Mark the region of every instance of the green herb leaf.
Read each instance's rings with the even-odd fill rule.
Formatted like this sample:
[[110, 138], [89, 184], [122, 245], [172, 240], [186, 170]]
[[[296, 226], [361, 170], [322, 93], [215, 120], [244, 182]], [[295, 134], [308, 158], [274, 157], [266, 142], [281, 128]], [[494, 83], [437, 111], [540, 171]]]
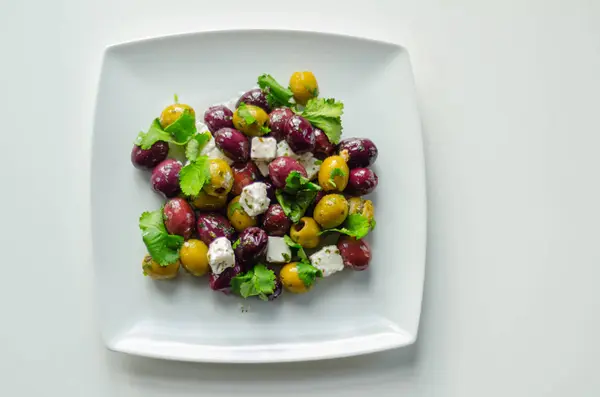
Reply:
[[155, 118], [151, 124], [147, 132], [140, 132], [136, 138], [135, 145], [139, 146], [145, 150], [149, 149], [153, 144], [159, 141], [171, 142], [172, 138], [170, 134], [162, 129], [158, 118]]
[[239, 202], [234, 202], [236, 203], [232, 203], [228, 210], [228, 216], [231, 218], [236, 210], [241, 210], [244, 214], [245, 212], [243, 208]]
[[299, 191], [295, 196], [284, 192], [283, 189], [276, 189], [276, 197], [284, 212], [294, 223], [298, 222], [312, 203], [317, 195], [317, 191]]
[[138, 146], [145, 150], [150, 148], [155, 142], [162, 141], [179, 145], [184, 145], [188, 143], [192, 137], [196, 134], [195, 117], [188, 109], [185, 109], [181, 116], [174, 122], [166, 128], [163, 129], [158, 118], [154, 119], [147, 132], [140, 132], [137, 137], [134, 143]]
[[248, 126], [253, 124], [257, 121], [250, 111], [248, 109], [245, 103], [241, 102], [237, 109], [237, 112], [239, 116], [243, 118], [246, 125]]
[[196, 161], [197, 157], [199, 156], [201, 151], [204, 147], [212, 138], [210, 132], [205, 132], [203, 133], [194, 135], [187, 144], [185, 154], [187, 159], [191, 161]]
[[337, 188], [337, 186], [334, 180], [335, 177], [338, 176], [346, 176], [346, 173], [340, 168], [335, 168], [331, 170], [329, 178], [329, 183], [335, 188]]
[[273, 271], [269, 269], [263, 264], [257, 264], [255, 267], [247, 272], [239, 274], [231, 279], [231, 291], [245, 298], [252, 296], [258, 296], [260, 299], [267, 300], [269, 295], [274, 292], [276, 281], [276, 277]]
[[324, 162], [321, 160], [315, 160], [314, 163], [316, 165], [320, 165]]
[[285, 192], [287, 193], [294, 194], [299, 191], [320, 191], [322, 188], [318, 185], [312, 182], [307, 178], [303, 176], [300, 172], [296, 171], [291, 171], [288, 175], [286, 179]]
[[376, 225], [376, 220], [374, 219], [372, 219], [370, 226], [371, 230], [374, 230]]
[[264, 125], [260, 127], [260, 132], [264, 135], [265, 135], [272, 131], [271, 130], [268, 126]]
[[181, 190], [184, 194], [191, 196], [197, 196], [204, 185], [210, 180], [210, 176], [209, 160], [207, 156], [199, 156], [195, 161], [191, 162], [182, 168], [179, 175], [179, 182]]
[[317, 277], [322, 277], [322, 272], [318, 269], [313, 266], [309, 263], [305, 262], [299, 262], [296, 267], [298, 272], [298, 276], [302, 281], [307, 288], [311, 287], [315, 281]]
[[168, 234], [164, 225], [163, 216], [163, 208], [150, 212], [143, 212], [139, 219], [139, 226], [142, 232], [142, 237], [150, 255], [160, 266], [167, 266], [176, 262], [179, 258], [179, 249], [185, 240], [182, 236]]
[[264, 74], [258, 77], [258, 85], [263, 91], [266, 95], [267, 101], [272, 108], [280, 107], [284, 106], [288, 107], [292, 105], [290, 101], [293, 97], [293, 93], [290, 89], [285, 87], [280, 84], [271, 76], [267, 74]]
[[297, 255], [301, 260], [302, 261], [311, 263], [310, 262], [303, 247], [299, 244], [295, 242], [288, 235], [284, 235], [284, 242], [289, 246], [292, 248], [297, 249]]
[[177, 104], [179, 103], [179, 99], [177, 93], [174, 93], [173, 98], [174, 96], [174, 103]]
[[307, 103], [301, 115], [314, 125], [322, 130], [333, 144], [340, 143], [342, 127], [341, 120], [341, 116], [343, 113], [344, 104], [340, 102], [336, 102], [333, 98], [328, 99], [320, 98], [312, 98]]
[[343, 227], [341, 228], [324, 230], [318, 233], [320, 235], [329, 232], [337, 232], [351, 236], [357, 239], [361, 239], [365, 237], [374, 226], [374, 221], [369, 222], [368, 218], [362, 215], [358, 214], [352, 214], [347, 217]]
[[237, 246], [240, 244], [240, 240], [239, 238], [232, 244], [232, 248], [234, 249], [238, 247]]

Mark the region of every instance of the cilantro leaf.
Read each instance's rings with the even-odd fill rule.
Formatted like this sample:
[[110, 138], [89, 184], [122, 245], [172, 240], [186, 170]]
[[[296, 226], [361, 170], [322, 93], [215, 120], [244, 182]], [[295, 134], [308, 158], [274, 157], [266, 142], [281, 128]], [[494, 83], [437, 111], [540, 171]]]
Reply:
[[264, 125], [260, 127], [260, 132], [264, 135], [265, 135], [272, 131], [271, 130], [268, 126]]
[[239, 238], [232, 244], [232, 248], [234, 249], [237, 248], [237, 247], [240, 243], [241, 242]]
[[288, 193], [293, 194], [301, 190], [308, 191], [320, 191], [322, 188], [318, 185], [312, 182], [307, 178], [303, 176], [300, 172], [296, 171], [291, 171], [288, 175], [286, 179], [286, 184], [284, 190]]
[[186, 148], [185, 153], [186, 158], [191, 161], [195, 161], [206, 144], [212, 138], [210, 132], [203, 133], [194, 135], [187, 144]]
[[241, 210], [244, 214], [245, 212], [239, 201], [238, 202], [232, 203], [229, 208], [228, 211], [228, 216], [231, 218], [236, 210]]
[[341, 118], [344, 106], [342, 102], [337, 102], [332, 98], [327, 99], [323, 98], [312, 98], [307, 103], [301, 115], [314, 125], [322, 130], [333, 144], [339, 143], [342, 129]]
[[287, 235], [285, 235], [284, 238], [284, 242], [289, 246], [298, 250], [297, 252], [297, 256], [304, 262], [309, 262], [310, 264], [308, 257], [305, 252], [303, 247], [299, 244], [295, 242]]
[[204, 185], [210, 180], [210, 164], [208, 156], [199, 156], [196, 160], [186, 165], [180, 170], [179, 177], [179, 182], [181, 190], [184, 194], [191, 196], [197, 196]]
[[276, 196], [277, 200], [282, 207], [286, 215], [295, 223], [300, 220], [317, 195], [317, 191], [300, 191], [295, 195], [285, 193], [283, 189], [276, 189]]
[[257, 264], [255, 267], [247, 272], [239, 274], [231, 279], [231, 291], [245, 298], [252, 296], [257, 296], [263, 300], [268, 300], [268, 296], [274, 292], [276, 281], [276, 277], [273, 271], [269, 269], [263, 264]]
[[145, 150], [149, 149], [153, 144], [159, 141], [171, 142], [172, 138], [170, 134], [162, 129], [158, 117], [152, 121], [152, 122], [147, 132], [140, 132], [137, 137], [134, 143], [138, 146]]
[[318, 159], [319, 160], [315, 160], [314, 165], [320, 165], [324, 162], [322, 160]]
[[253, 124], [257, 122], [256, 118], [255, 118], [249, 110], [247, 106], [244, 102], [241, 102], [236, 111], [240, 117], [244, 119], [245, 124], [248, 126]]
[[331, 170], [328, 183], [329, 182], [334, 188], [337, 188], [337, 186], [334, 180], [335, 177], [338, 176], [346, 176], [346, 173], [340, 168], [335, 168]]
[[311, 287], [315, 281], [317, 277], [322, 277], [322, 272], [318, 269], [313, 266], [309, 263], [305, 262], [299, 262], [296, 266], [298, 272], [298, 276], [302, 281], [307, 288]]
[[330, 229], [324, 230], [318, 233], [320, 235], [329, 232], [337, 232], [351, 236], [357, 239], [361, 239], [365, 237], [374, 226], [375, 225], [374, 221], [369, 222], [368, 218], [362, 215], [358, 214], [352, 214], [347, 217], [343, 227], [338, 229]]
[[179, 99], [177, 93], [174, 93], [173, 98], [174, 96], [174, 103], [177, 104], [179, 103]]
[[293, 97], [293, 93], [290, 89], [283, 86], [276, 81], [273, 77], [268, 74], [264, 74], [258, 77], [258, 84], [261, 89], [265, 92], [268, 104], [273, 108], [285, 106], [288, 107], [292, 105], [290, 101]]
[[139, 226], [142, 232], [142, 237], [150, 255], [160, 266], [167, 266], [176, 262], [179, 258], [179, 249], [185, 240], [182, 236], [168, 234], [164, 225], [162, 208], [151, 212], [143, 212], [139, 219]]
[[147, 132], [140, 132], [137, 137], [134, 143], [138, 146], [145, 150], [150, 148], [155, 142], [162, 141], [179, 145], [184, 145], [189, 142], [196, 132], [195, 116], [186, 108], [179, 118], [165, 129], [163, 129], [158, 118], [153, 120]]

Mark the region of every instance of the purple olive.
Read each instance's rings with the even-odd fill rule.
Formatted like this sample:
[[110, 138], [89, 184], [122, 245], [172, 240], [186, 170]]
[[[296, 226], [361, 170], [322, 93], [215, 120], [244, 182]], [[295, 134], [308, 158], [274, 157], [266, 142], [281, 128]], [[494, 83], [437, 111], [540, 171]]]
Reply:
[[378, 177], [375, 172], [370, 169], [366, 168], [356, 168], [350, 170], [348, 184], [345, 191], [354, 195], [365, 195], [370, 193], [377, 187], [378, 181]]
[[176, 197], [167, 201], [163, 209], [165, 227], [169, 233], [183, 236], [186, 240], [190, 238], [194, 229], [194, 213], [190, 205], [182, 198]]
[[168, 143], [163, 141], [158, 141], [151, 146], [150, 148], [145, 150], [134, 144], [131, 154], [131, 161], [135, 168], [142, 169], [146, 169], [151, 170], [162, 161], [166, 159], [169, 151]]
[[248, 227], [239, 235], [239, 243], [235, 249], [236, 258], [242, 266], [247, 270], [264, 256], [267, 249], [268, 237], [266, 232], [260, 228], [256, 227]]
[[371, 165], [376, 161], [378, 154], [378, 150], [374, 143], [370, 140], [365, 138], [351, 138], [341, 141], [338, 148], [339, 152], [343, 150], [347, 150], [350, 159], [347, 161], [349, 168], [367, 167]]
[[284, 236], [288, 233], [290, 228], [292, 224], [291, 220], [286, 216], [281, 205], [279, 204], [272, 204], [267, 210], [264, 215], [262, 225], [267, 234], [271, 236]]
[[231, 159], [236, 162], [247, 162], [250, 155], [250, 143], [244, 134], [232, 128], [223, 128], [214, 133], [215, 143], [217, 147]]
[[277, 277], [275, 281], [275, 285], [273, 293], [267, 296], [268, 300], [271, 301], [275, 300], [275, 299], [281, 295], [283, 288], [282, 283], [279, 277]]
[[247, 105], [253, 105], [262, 108], [265, 112], [269, 113], [270, 109], [265, 95], [261, 89], [253, 89], [248, 91], [242, 95], [239, 99], [236, 104], [236, 109], [243, 102]]
[[284, 130], [287, 142], [290, 147], [295, 153], [300, 154], [313, 151], [315, 147], [315, 136], [313, 128], [309, 121], [302, 117], [297, 115], [294, 115], [288, 119], [285, 125]]
[[217, 275], [210, 273], [209, 278], [209, 285], [212, 290], [219, 291], [229, 294], [231, 286], [231, 279], [239, 274], [243, 271], [242, 267], [236, 263], [235, 267], [226, 268], [221, 274]]
[[179, 173], [183, 165], [179, 161], [172, 159], [165, 159], [153, 169], [151, 176], [151, 182], [153, 190], [164, 195], [164, 196], [168, 198], [176, 196], [180, 192], [179, 179]]
[[271, 201], [272, 202], [276, 200], [275, 192], [275, 188], [271, 181], [268, 178], [262, 181], [265, 183], [267, 190], [267, 196]]
[[289, 157], [284, 156], [274, 159], [269, 165], [269, 175], [274, 186], [278, 188], [283, 188], [285, 185], [287, 176], [293, 171], [298, 171], [302, 176], [307, 177], [306, 169], [296, 160]]
[[251, 161], [250, 161], [246, 163], [234, 163], [231, 167], [232, 172], [234, 180], [232, 189], [231, 193], [235, 195], [240, 195], [244, 187], [258, 180], [259, 171], [255, 164]]
[[213, 107], [208, 108], [204, 114], [204, 121], [207, 126], [209, 130], [213, 134], [222, 128], [233, 128], [233, 113], [230, 109], [222, 105], [212, 106]]
[[314, 127], [315, 141], [315, 147], [313, 153], [316, 158], [323, 160], [328, 157], [334, 154], [335, 150], [335, 147], [330, 141], [326, 134], [320, 129]]
[[278, 108], [273, 110], [269, 115], [271, 134], [278, 142], [286, 138], [285, 129], [285, 125], [287, 122], [294, 114], [289, 108]]
[[358, 271], [367, 269], [371, 259], [371, 254], [370, 247], [366, 241], [362, 240], [357, 240], [349, 236], [344, 235], [340, 237], [337, 245], [343, 260], [344, 266]]
[[219, 237], [225, 237], [231, 240], [233, 238], [235, 231], [226, 217], [217, 213], [198, 213], [196, 226], [199, 239], [208, 245], [215, 239]]

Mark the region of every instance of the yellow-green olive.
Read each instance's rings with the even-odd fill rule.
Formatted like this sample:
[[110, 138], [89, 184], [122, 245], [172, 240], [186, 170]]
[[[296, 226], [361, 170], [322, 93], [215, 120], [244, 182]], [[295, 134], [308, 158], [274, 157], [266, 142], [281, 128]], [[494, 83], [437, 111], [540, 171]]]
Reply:
[[178, 261], [172, 264], [166, 266], [162, 266], [152, 259], [151, 255], [146, 255], [143, 260], [142, 263], [143, 274], [148, 276], [153, 279], [157, 280], [170, 279], [176, 277], [178, 273], [180, 266], [180, 262]]
[[251, 136], [252, 137], [265, 135], [268, 131], [266, 128], [268, 126], [269, 118], [268, 114], [260, 107], [252, 105], [245, 105], [237, 108], [233, 115], [233, 123], [235, 128], [243, 133], [247, 136]]
[[361, 197], [352, 197], [348, 199], [349, 207], [349, 214], [358, 214], [363, 216], [367, 218], [370, 223], [374, 219], [374, 208], [373, 204], [371, 200], [366, 200]]
[[208, 256], [208, 246], [202, 241], [195, 239], [188, 239], [180, 249], [179, 256], [180, 254], [180, 261], [185, 270], [186, 270], [191, 274], [195, 276], [201, 276], [207, 273], [209, 269]]
[[325, 191], [343, 191], [346, 187], [348, 183], [349, 173], [349, 168], [345, 160], [342, 156], [331, 156], [324, 159], [318, 174], [318, 180], [319, 184], [323, 189]]
[[290, 230], [290, 236], [293, 241], [299, 244], [303, 247], [309, 249], [316, 248], [319, 244], [320, 240], [320, 236], [318, 234], [321, 230], [319, 226], [316, 221], [312, 218], [308, 217], [302, 217], [299, 222], [293, 225]]
[[280, 277], [283, 287], [288, 291], [294, 293], [303, 293], [307, 292], [310, 288], [305, 285], [301, 278], [300, 279], [297, 267], [298, 263], [293, 262], [287, 264], [282, 267], [280, 273]]
[[293, 94], [295, 101], [303, 105], [310, 99], [318, 96], [318, 86], [317, 81], [313, 73], [309, 71], [299, 72], [292, 73], [289, 83], [289, 87]]
[[209, 159], [210, 178], [209, 182], [202, 187], [206, 193], [213, 196], [226, 196], [231, 191], [233, 184], [233, 174], [229, 165], [223, 159]]
[[316, 222], [320, 224], [325, 229], [335, 228], [343, 223], [348, 215], [349, 207], [347, 200], [340, 194], [330, 194], [323, 197], [316, 205], [313, 216]]
[[193, 199], [192, 203], [195, 208], [201, 210], [216, 210], [221, 209], [225, 207], [227, 203], [227, 195], [219, 196], [214, 196], [210, 195], [203, 191], [200, 191], [198, 195]]
[[256, 226], [257, 222], [256, 217], [252, 217], [247, 214], [239, 203], [240, 197], [242, 196], [237, 196], [230, 201], [227, 210], [227, 216], [230, 222], [237, 232], [241, 232], [247, 228], [252, 226]]
[[159, 119], [160, 125], [165, 128], [174, 122], [182, 115], [185, 110], [189, 110], [192, 115], [195, 116], [195, 112], [193, 108], [186, 104], [182, 104], [176, 103], [166, 107], [162, 112]]

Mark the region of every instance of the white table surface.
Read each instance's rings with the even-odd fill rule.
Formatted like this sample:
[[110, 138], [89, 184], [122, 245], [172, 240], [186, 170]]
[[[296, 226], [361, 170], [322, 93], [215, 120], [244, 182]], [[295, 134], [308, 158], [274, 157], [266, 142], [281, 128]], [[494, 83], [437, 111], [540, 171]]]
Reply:
[[[600, 2], [592, 0], [569, 1], [374, 1], [305, 1], [297, 3], [230, 0], [226, 2], [109, 0], [93, 2], [76, 0], [4, 2], [0, 13], [2, 53], [1, 96], [4, 175], [3, 194], [0, 353], [0, 396], [263, 396], [267, 395], [422, 396], [600, 396], [600, 377], [597, 373], [600, 350], [600, 248], [599, 239], [600, 209]], [[414, 348], [334, 361], [257, 366], [188, 364], [131, 357], [106, 351], [100, 342], [95, 308], [90, 247], [89, 168], [91, 123], [102, 50], [107, 44], [149, 36], [228, 27], [279, 27], [347, 33], [402, 43], [411, 52], [423, 120], [428, 180], [429, 222], [427, 274], [420, 338]]]

